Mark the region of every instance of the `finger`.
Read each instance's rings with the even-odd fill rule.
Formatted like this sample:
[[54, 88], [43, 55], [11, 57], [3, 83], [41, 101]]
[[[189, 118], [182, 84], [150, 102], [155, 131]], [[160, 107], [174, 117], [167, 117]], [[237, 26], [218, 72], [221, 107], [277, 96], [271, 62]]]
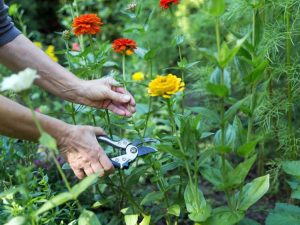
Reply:
[[120, 107], [119, 106], [114, 104], [111, 104], [106, 108], [116, 114], [121, 116], [125, 116], [126, 115], [126, 111], [124, 111], [124, 109]]
[[84, 167], [84, 169], [83, 169], [86, 175], [89, 176], [95, 173], [90, 165], [86, 165], [88, 166]]
[[98, 160], [96, 162], [96, 160], [92, 162], [91, 165], [92, 168], [94, 172], [98, 173], [100, 177], [104, 176], [104, 170], [101, 164]]
[[130, 95], [117, 92], [116, 92], [112, 90], [109, 90], [107, 94], [107, 98], [108, 98], [115, 102], [124, 103], [128, 103], [132, 100], [131, 99]]
[[94, 132], [96, 136], [99, 135], [106, 135], [105, 131], [101, 128], [99, 127], [93, 127]]
[[107, 83], [108, 84], [111, 86], [119, 87], [121, 84], [113, 78], [111, 77], [107, 77], [102, 79], [106, 79], [105, 80]]
[[85, 173], [81, 170], [83, 169], [75, 169], [71, 167], [76, 177], [81, 180], [82, 179], [85, 177]]
[[113, 165], [110, 160], [104, 152], [105, 151], [101, 150], [103, 152], [100, 152], [99, 156], [99, 160], [105, 171], [105, 173], [108, 172], [110, 173], [114, 171], [114, 169]]
[[136, 104], [133, 96], [127, 91], [122, 87], [117, 87], [115, 90], [120, 93], [129, 95], [131, 99], [130, 100], [130, 105], [135, 106]]
[[113, 103], [110, 106], [110, 108], [112, 108], [121, 112], [123, 112], [118, 115], [124, 116], [128, 116], [126, 117], [132, 116], [132, 113], [129, 109], [128, 111], [128, 106], [126, 105], [124, 105]]

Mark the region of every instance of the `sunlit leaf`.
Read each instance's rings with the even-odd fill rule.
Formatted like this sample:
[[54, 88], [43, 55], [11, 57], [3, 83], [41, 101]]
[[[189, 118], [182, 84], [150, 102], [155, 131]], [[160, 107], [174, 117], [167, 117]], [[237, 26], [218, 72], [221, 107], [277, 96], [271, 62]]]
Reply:
[[83, 210], [83, 211], [80, 216], [78, 220], [78, 225], [101, 225], [101, 224], [96, 215], [91, 211], [87, 210]]

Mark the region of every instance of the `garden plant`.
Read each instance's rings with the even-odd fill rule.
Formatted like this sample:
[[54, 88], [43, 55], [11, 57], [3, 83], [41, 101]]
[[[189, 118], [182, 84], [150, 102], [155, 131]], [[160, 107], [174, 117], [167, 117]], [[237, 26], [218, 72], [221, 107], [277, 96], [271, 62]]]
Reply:
[[[39, 122], [34, 120], [42, 135], [37, 143], [0, 136], [0, 224], [15, 225], [64, 225], [115, 225], [184, 224], [207, 225], [266, 225], [300, 224], [300, 190], [299, 127], [298, 110], [300, 106], [299, 52], [300, 2], [296, 0], [156, 0], [116, 1], [102, 0], [20, 1], [12, 0], [5, 2], [10, 5], [9, 13], [18, 28], [51, 58], [81, 78], [88, 80], [109, 76], [118, 81], [117, 85], [131, 92], [135, 99], [137, 111], [129, 118], [116, 115], [107, 110], [97, 109], [60, 100], [32, 85], [38, 74], [29, 68], [16, 75], [1, 65], [0, 86], [1, 94], [30, 107], [34, 118], [36, 112], [50, 115], [75, 125], [101, 126], [112, 140], [141, 140], [151, 138], [158, 140], [150, 145], [158, 151], [133, 161], [127, 169], [115, 169], [114, 173], [103, 177], [95, 174], [79, 180], [61, 155], [54, 138], [42, 130]], [[39, 8], [46, 5], [51, 11], [51, 29], [42, 28], [35, 19], [46, 20], [47, 14], [39, 14]], [[117, 156], [120, 151], [110, 146], [101, 144], [109, 156]]]

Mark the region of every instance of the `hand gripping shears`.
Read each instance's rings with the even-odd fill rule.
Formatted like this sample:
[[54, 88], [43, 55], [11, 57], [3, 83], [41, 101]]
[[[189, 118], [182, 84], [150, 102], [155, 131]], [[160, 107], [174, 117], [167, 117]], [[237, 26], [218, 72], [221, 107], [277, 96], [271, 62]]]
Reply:
[[98, 141], [109, 145], [122, 151], [125, 151], [125, 154], [115, 157], [114, 157], [110, 159], [115, 168], [127, 169], [128, 168], [130, 163], [136, 159], [137, 157], [146, 155], [157, 151], [154, 147], [144, 146], [144, 142], [145, 143], [157, 142], [157, 140], [148, 138], [144, 138], [143, 140], [139, 140], [135, 141], [132, 142], [126, 139], [122, 139], [118, 141], [115, 141], [111, 139], [106, 136], [97, 136]]

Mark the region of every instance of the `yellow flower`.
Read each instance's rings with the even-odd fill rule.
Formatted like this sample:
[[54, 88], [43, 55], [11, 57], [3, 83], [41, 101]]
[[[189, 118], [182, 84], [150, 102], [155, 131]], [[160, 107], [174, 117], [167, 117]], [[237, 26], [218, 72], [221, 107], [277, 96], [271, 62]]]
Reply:
[[141, 72], [137, 72], [132, 75], [132, 80], [136, 81], [140, 81], [144, 80], [144, 74]]
[[164, 98], [169, 98], [174, 94], [175, 94], [184, 90], [185, 84], [181, 79], [176, 76], [172, 74], [167, 74], [169, 75], [163, 76], [157, 75], [157, 77], [149, 83], [148, 90], [148, 92], [150, 96], [161, 96]]
[[33, 42], [36, 46], [37, 47], [41, 49], [42, 49], [42, 43], [40, 42]]
[[54, 52], [55, 52], [55, 47], [53, 45], [49, 45], [46, 50], [45, 52], [53, 61], [58, 62], [58, 58], [56, 56]]

